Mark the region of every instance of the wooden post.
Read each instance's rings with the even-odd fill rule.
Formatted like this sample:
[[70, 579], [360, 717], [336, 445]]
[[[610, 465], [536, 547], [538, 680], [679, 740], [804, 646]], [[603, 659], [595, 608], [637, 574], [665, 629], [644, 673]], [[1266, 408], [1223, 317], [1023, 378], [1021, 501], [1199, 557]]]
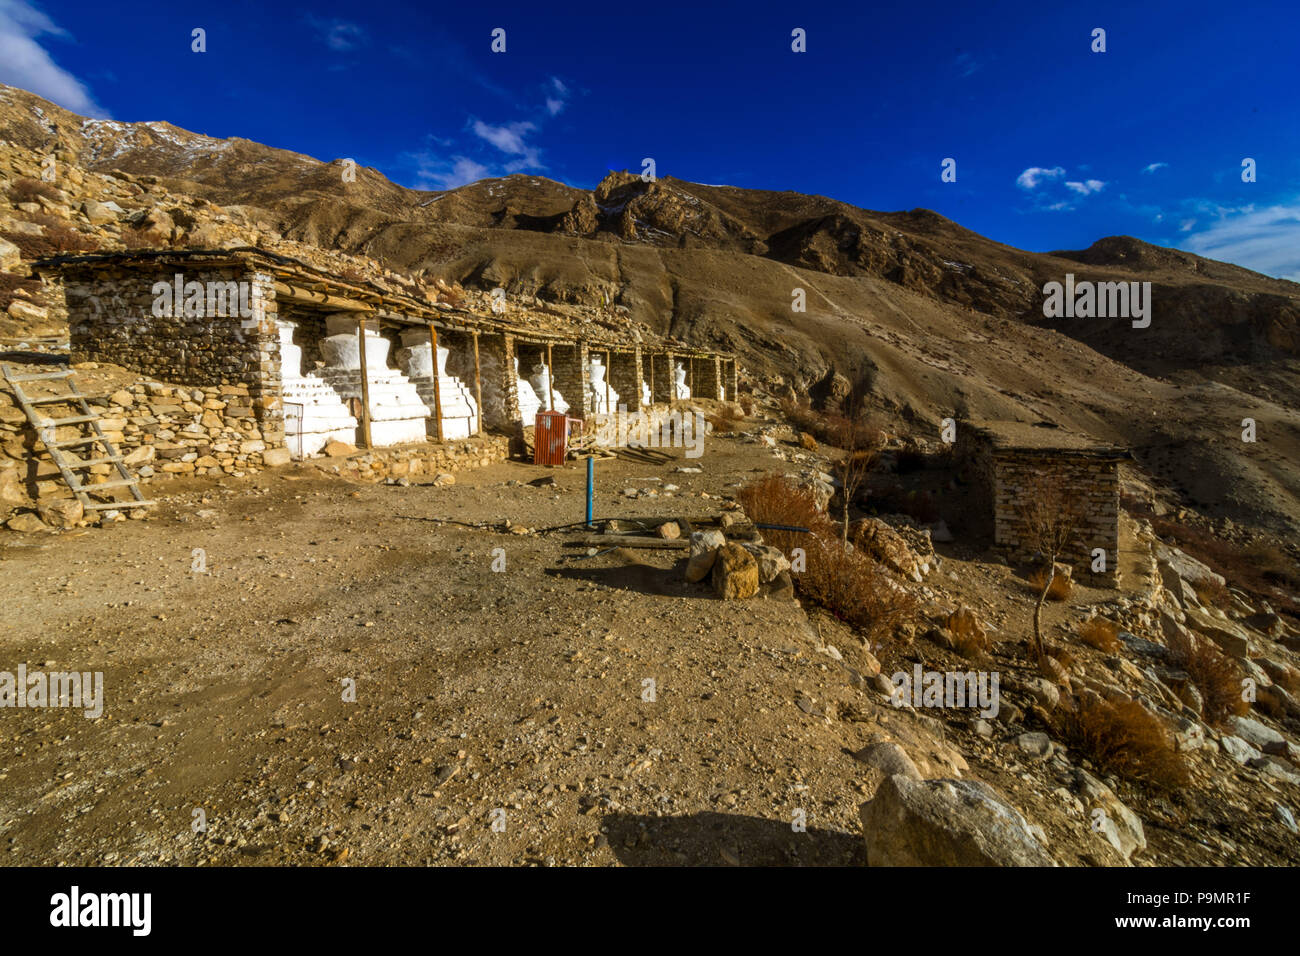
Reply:
[[361, 428], [364, 445], [367, 449], [372, 448], [370, 406], [366, 344], [366, 336], [365, 317], [363, 313], [358, 320], [359, 354], [361, 373]]
[[656, 401], [654, 367], [655, 369], [654, 361], [655, 357], [655, 353], [650, 353], [650, 373], [649, 380], [651, 395], [650, 404], [653, 405]]
[[475, 385], [477, 409], [477, 434], [483, 435], [483, 419], [482, 396], [478, 332], [474, 331], [472, 335], [473, 341]]
[[696, 362], [695, 356], [688, 358], [689, 368], [688, 387], [691, 393], [692, 399], [696, 398], [696, 395], [694, 383], [694, 369]]
[[548, 383], [548, 411], [555, 411], [554, 388], [554, 370], [552, 350], [552, 345], [548, 343], [546, 349], [548, 373], [547, 377]]
[[432, 352], [434, 397], [436, 422], [435, 429], [436, 438], [440, 442], [444, 442], [444, 429], [440, 388], [440, 381], [438, 355], [438, 334], [435, 326], [430, 322], [429, 330]]
[[611, 390], [610, 379], [612, 372], [612, 365], [611, 352], [607, 349], [604, 354], [606, 370], [605, 381], [605, 404], [606, 414], [612, 414], [612, 410], [610, 406], [610, 394]]

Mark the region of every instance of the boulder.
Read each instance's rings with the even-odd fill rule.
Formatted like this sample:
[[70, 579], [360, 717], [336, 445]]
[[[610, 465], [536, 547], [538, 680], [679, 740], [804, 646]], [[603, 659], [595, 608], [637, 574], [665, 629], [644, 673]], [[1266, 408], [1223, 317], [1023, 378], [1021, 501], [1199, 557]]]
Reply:
[[337, 440], [334, 440], [327, 443], [322, 450], [325, 455], [329, 457], [343, 457], [352, 455], [357, 453], [358, 449], [355, 445]]
[[48, 321], [48, 310], [44, 307], [16, 297], [9, 305], [7, 311], [9, 316], [17, 321], [38, 322]]
[[101, 202], [87, 199], [82, 208], [89, 222], [94, 225], [101, 225], [116, 221], [123, 213], [123, 209], [114, 202]]
[[795, 594], [793, 579], [789, 570], [785, 570], [778, 574], [768, 587], [768, 597], [779, 600], [794, 600]]
[[262, 453], [262, 463], [268, 467], [277, 467], [288, 464], [292, 458], [290, 450], [284, 447], [265, 449]]
[[902, 535], [881, 520], [868, 517], [852, 523], [850, 527], [850, 539], [857, 548], [899, 574], [915, 582], [921, 582], [923, 578], [917, 556]]
[[1225, 619], [1216, 618], [1202, 611], [1189, 608], [1186, 611], [1186, 619], [1189, 626], [1212, 641], [1230, 657], [1241, 659], [1249, 657], [1251, 650], [1249, 636], [1243, 629]]
[[1224, 753], [1240, 764], [1245, 765], [1261, 757], [1261, 752], [1256, 748], [1242, 739], [1233, 735], [1226, 734], [1220, 737], [1219, 744]]
[[36, 515], [29, 512], [25, 512], [10, 518], [5, 525], [11, 530], [22, 533], [48, 532], [52, 530]]
[[729, 542], [717, 550], [711, 573], [714, 590], [722, 599], [729, 600], [750, 598], [757, 594], [759, 589], [759, 569], [757, 561], [745, 548], [738, 544]]
[[28, 499], [16, 469], [5, 469], [0, 471], [0, 511], [6, 510], [8, 507], [24, 505]]
[[1016, 739], [1016, 745], [1023, 754], [1035, 759], [1045, 759], [1051, 756], [1054, 751], [1054, 746], [1048, 735], [1042, 732], [1026, 732], [1019, 735]]
[[1007, 804], [994, 789], [981, 781], [945, 779], [919, 781], [897, 774], [886, 779], [860, 811], [867, 847], [868, 863], [872, 866], [1056, 866], [1055, 862], [1031, 833], [1029, 823], [1019, 811]]
[[18, 246], [4, 238], [0, 238], [0, 269], [7, 270], [21, 263], [22, 259], [21, 252]]
[[1090, 828], [1104, 838], [1127, 862], [1136, 854], [1146, 849], [1147, 844], [1141, 819], [1115, 796], [1111, 790], [1086, 771], [1076, 770], [1075, 784], [1087, 809]]
[[720, 531], [708, 530], [691, 533], [690, 542], [690, 553], [685, 573], [686, 580], [692, 583], [702, 581], [712, 570], [718, 550], [726, 544], [725, 536]]
[[1288, 752], [1288, 742], [1283, 735], [1258, 721], [1251, 718], [1233, 715], [1226, 720], [1227, 728], [1235, 735], [1266, 754], [1285, 756]]
[[766, 585], [772, 582], [784, 571], [788, 571], [791, 567], [789, 561], [780, 550], [771, 546], [746, 542], [741, 545], [753, 555], [758, 564], [759, 570], [759, 580], [761, 585]]
[[853, 754], [857, 760], [884, 773], [889, 777], [900, 775], [909, 779], [918, 781], [922, 779], [920, 771], [905, 750], [893, 741], [879, 741], [868, 745]]
[[38, 512], [42, 520], [52, 527], [60, 529], [67, 529], [75, 527], [84, 516], [84, 508], [80, 501], [74, 498], [65, 498], [46, 501], [38, 504]]
[[[1179, 550], [1157, 541], [1154, 549], [1158, 566], [1163, 565], [1168, 567], [1169, 572], [1188, 582], [1194, 587], [1198, 585], [1223, 587], [1227, 584], [1223, 577], [1212, 571], [1209, 567]], [[1166, 574], [1161, 568], [1162, 580]]]

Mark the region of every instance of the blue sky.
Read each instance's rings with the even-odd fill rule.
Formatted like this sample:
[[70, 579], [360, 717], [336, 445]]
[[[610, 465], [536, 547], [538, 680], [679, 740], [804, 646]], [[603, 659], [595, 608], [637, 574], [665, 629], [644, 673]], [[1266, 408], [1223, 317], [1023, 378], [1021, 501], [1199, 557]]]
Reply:
[[[1300, 281], [1300, 4], [1293, 2], [1011, 3], [783, 4], [507, 4], [294, 3], [276, 0], [175, 3], [0, 0], [0, 81], [29, 89], [75, 111], [127, 121], [164, 120], [210, 136], [240, 136], [328, 160], [348, 156], [409, 187], [448, 188], [483, 176], [527, 172], [590, 188], [611, 168], [640, 169], [643, 158], [654, 157], [658, 174], [699, 182], [823, 194], [871, 209], [931, 208], [992, 239], [1035, 251], [1084, 247], [1104, 235], [1129, 234]], [[205, 29], [207, 53], [191, 52], [191, 30]], [[940, 182], [941, 162], [956, 159], [957, 182]], [[807, 53], [791, 51], [793, 29], [806, 30]], [[506, 52], [491, 52], [493, 29], [506, 30]], [[1094, 28], [1106, 30], [1106, 53], [1092, 53]], [[1256, 182], [1241, 181], [1244, 158], [1256, 160]]]

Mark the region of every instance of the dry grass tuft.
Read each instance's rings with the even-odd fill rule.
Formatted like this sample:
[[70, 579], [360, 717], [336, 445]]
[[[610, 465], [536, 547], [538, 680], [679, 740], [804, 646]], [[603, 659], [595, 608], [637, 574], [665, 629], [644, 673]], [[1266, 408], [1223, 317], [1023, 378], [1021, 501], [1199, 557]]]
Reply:
[[1115, 653], [1120, 649], [1121, 643], [1118, 638], [1118, 627], [1114, 622], [1100, 617], [1091, 617], [1081, 624], [1078, 631], [1078, 637], [1084, 643], [1098, 650], [1108, 653]]
[[986, 633], [980, 625], [977, 616], [969, 608], [961, 607], [948, 616], [944, 624], [951, 636], [953, 649], [962, 657], [969, 660], [979, 659], [991, 649], [991, 642]]
[[1242, 697], [1241, 675], [1236, 665], [1208, 641], [1195, 635], [1178, 633], [1170, 639], [1168, 646], [1173, 664], [1188, 674], [1200, 693], [1203, 701], [1203, 716], [1210, 724], [1221, 725], [1230, 715], [1244, 716], [1248, 710], [1248, 703]]
[[1065, 743], [1103, 770], [1136, 782], [1168, 790], [1184, 786], [1189, 779], [1186, 763], [1176, 750], [1170, 734], [1161, 722], [1140, 704], [1133, 701], [1108, 701], [1091, 696], [1064, 700], [1054, 716], [1055, 731]]
[[58, 202], [60, 197], [58, 189], [48, 183], [28, 177], [23, 177], [14, 181], [9, 190], [10, 199], [15, 203], [30, 202], [37, 202], [41, 196], [52, 202]]
[[[1054, 574], [1047, 592], [1047, 598], [1053, 601], [1062, 602], [1068, 599], [1072, 591], [1073, 584], [1071, 579], [1061, 574]], [[1040, 594], [1047, 582], [1047, 576], [1049, 572], [1045, 569], [1039, 569], [1030, 576], [1029, 581], [1034, 590], [1034, 594]]]

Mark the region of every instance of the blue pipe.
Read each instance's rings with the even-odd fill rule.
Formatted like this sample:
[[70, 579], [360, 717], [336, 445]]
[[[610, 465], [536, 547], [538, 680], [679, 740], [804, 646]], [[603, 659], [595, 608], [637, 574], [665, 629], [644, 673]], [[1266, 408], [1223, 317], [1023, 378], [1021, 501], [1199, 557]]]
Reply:
[[594, 475], [594, 457], [588, 455], [587, 460], [586, 503], [586, 524], [589, 531], [593, 526]]

